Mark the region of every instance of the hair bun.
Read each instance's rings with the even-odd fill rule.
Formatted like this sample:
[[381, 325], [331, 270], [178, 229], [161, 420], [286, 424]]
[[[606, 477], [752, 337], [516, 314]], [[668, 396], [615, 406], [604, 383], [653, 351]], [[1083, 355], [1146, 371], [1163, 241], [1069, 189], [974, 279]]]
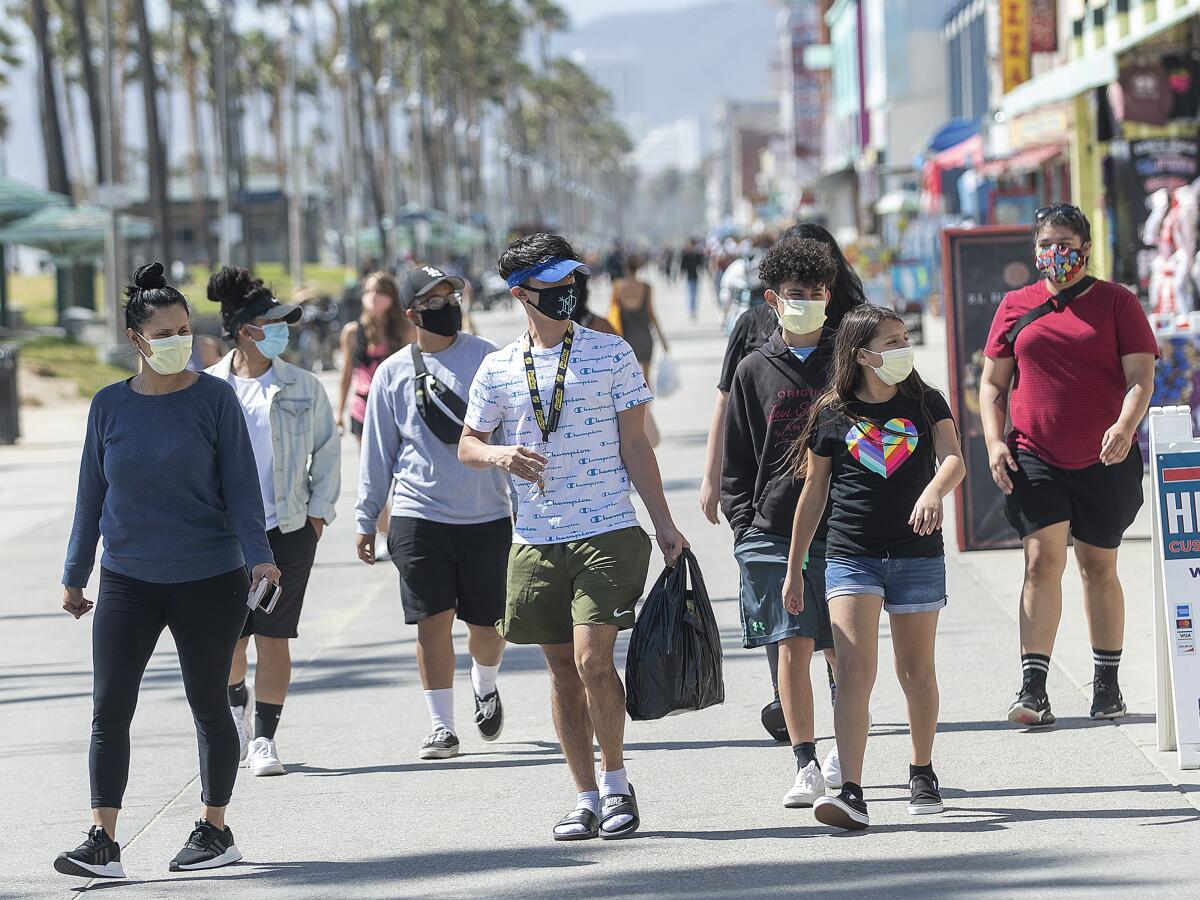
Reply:
[[161, 262], [155, 262], [139, 267], [134, 274], [134, 285], [139, 289], [144, 290], [165, 288], [167, 284], [164, 274], [165, 270]]

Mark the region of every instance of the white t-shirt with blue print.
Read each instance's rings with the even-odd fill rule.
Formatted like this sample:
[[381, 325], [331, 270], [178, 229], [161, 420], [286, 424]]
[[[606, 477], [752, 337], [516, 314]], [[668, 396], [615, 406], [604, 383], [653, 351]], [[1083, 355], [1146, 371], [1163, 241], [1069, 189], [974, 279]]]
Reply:
[[[512, 478], [518, 502], [514, 542], [528, 544], [567, 543], [639, 524], [631, 499], [629, 478], [621, 458], [617, 413], [653, 400], [632, 349], [624, 339], [575, 325], [560, 422], [545, 445], [538, 427], [526, 380], [523, 358], [525, 336], [486, 357], [473, 381], [465, 423], [471, 429], [489, 434], [499, 427], [504, 445], [524, 445], [550, 459], [544, 475], [544, 492], [536, 484]], [[532, 350], [543, 409], [549, 411], [562, 344], [553, 348]]]

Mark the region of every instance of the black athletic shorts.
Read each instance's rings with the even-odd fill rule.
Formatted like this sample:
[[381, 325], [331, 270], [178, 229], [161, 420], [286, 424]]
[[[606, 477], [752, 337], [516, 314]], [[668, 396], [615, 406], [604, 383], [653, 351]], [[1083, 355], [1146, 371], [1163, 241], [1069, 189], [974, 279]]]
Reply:
[[402, 603], [407, 625], [449, 610], [457, 610], [457, 617], [466, 623], [481, 626], [493, 626], [504, 618], [509, 550], [512, 542], [512, 523], [508, 518], [472, 525], [449, 524], [395, 515], [391, 520], [388, 538], [388, 553], [399, 571]]
[[284, 534], [277, 528], [270, 530], [267, 535], [277, 567], [281, 572], [282, 595], [270, 615], [258, 610], [250, 611], [241, 636], [258, 635], [275, 638], [297, 638], [298, 624], [319, 538], [310, 520], [305, 525], [297, 531]]
[[1079, 541], [1101, 548], [1114, 549], [1120, 546], [1124, 533], [1133, 522], [1143, 503], [1143, 457], [1136, 438], [1124, 462], [1109, 467], [1100, 463], [1076, 471], [1052, 466], [1028, 451], [1021, 450], [1016, 453], [1018, 471], [1010, 473], [1014, 489], [1006, 499], [1006, 518], [1023, 538], [1041, 529], [1060, 522], [1069, 521], [1073, 537]]

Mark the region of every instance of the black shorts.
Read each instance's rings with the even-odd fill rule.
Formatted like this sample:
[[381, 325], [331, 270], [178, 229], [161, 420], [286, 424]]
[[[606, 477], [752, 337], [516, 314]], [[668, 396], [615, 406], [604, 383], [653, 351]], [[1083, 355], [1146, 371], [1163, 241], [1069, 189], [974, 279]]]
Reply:
[[1120, 546], [1125, 531], [1134, 521], [1143, 503], [1143, 459], [1136, 439], [1124, 462], [1109, 467], [1100, 463], [1081, 469], [1071, 470], [1054, 467], [1026, 450], [1016, 452], [1018, 471], [1011, 473], [1013, 491], [1006, 499], [1006, 518], [1023, 538], [1043, 528], [1065, 521], [1070, 523], [1071, 533], [1076, 540], [1101, 548], [1114, 549]]
[[249, 613], [241, 636], [258, 635], [275, 638], [297, 638], [298, 624], [319, 538], [310, 520], [305, 525], [297, 531], [284, 534], [277, 528], [270, 530], [267, 535], [277, 567], [281, 572], [282, 595], [270, 615], [256, 609]]
[[407, 625], [450, 610], [456, 610], [459, 619], [471, 625], [492, 626], [504, 618], [509, 551], [512, 541], [512, 524], [508, 518], [472, 525], [449, 524], [402, 516], [391, 518], [388, 539], [388, 553], [399, 571], [402, 603]]

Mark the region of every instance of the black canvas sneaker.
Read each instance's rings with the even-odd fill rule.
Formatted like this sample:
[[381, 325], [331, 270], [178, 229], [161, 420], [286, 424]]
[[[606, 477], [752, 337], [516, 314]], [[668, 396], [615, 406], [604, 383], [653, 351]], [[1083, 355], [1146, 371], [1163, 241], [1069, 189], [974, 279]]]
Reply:
[[1090, 715], [1094, 719], [1116, 719], [1124, 716], [1128, 711], [1117, 683], [1098, 680], [1093, 683], [1094, 692]]
[[928, 775], [920, 774], [910, 778], [910, 787], [911, 793], [908, 808], [909, 815], [929, 815], [944, 812], [944, 807], [936, 775]]
[[184, 846], [171, 862], [169, 867], [172, 872], [209, 869], [221, 867], [241, 860], [242, 856], [235, 844], [231, 830], [227, 827], [222, 830], [217, 828], [205, 821], [199, 820]]
[[54, 868], [58, 873], [88, 878], [98, 877], [111, 878], [124, 878], [125, 875], [120, 857], [120, 846], [110, 838], [101, 826], [93, 826], [87, 833], [87, 840], [74, 850], [61, 853], [54, 862]]
[[424, 740], [418, 757], [426, 760], [451, 758], [458, 755], [460, 747], [458, 738], [454, 734], [444, 727], [439, 727]]
[[777, 742], [790, 744], [790, 740], [785, 719], [783, 713], [781, 701], [776, 697], [772, 702], [763, 707], [760, 718], [764, 728], [771, 737]]
[[484, 741], [494, 741], [499, 737], [503, 727], [503, 710], [498, 689], [483, 698], [475, 695], [475, 722]]
[[1019, 690], [1017, 699], [1012, 705], [1008, 713], [1008, 721], [1017, 724], [1028, 726], [1046, 726], [1054, 724], [1055, 718], [1051, 710], [1050, 702], [1044, 689], [1038, 690], [1026, 684]]
[[865, 800], [859, 795], [844, 788], [836, 797], [818, 797], [814, 805], [814, 814], [817, 820], [824, 824], [848, 830], [863, 830], [869, 826], [869, 817]]

